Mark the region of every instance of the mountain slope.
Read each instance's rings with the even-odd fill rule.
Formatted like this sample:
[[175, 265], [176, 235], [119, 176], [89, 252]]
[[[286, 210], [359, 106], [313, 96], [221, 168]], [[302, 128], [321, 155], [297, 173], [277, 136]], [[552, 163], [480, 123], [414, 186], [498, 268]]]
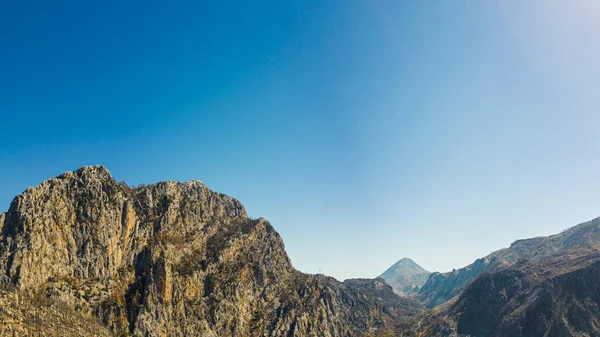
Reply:
[[58, 301], [53, 301], [43, 297], [37, 297], [21, 296], [14, 292], [0, 291], [0, 337], [25, 336], [86, 336], [109, 337], [114, 336], [112, 332], [100, 322], [92, 317], [86, 317], [80, 313], [76, 312], [73, 308]]
[[595, 249], [581, 247], [560, 252], [536, 261], [522, 261], [514, 265], [489, 273], [483, 273], [467, 286], [454, 303], [447, 303], [438, 310], [400, 323], [390, 331], [408, 337], [416, 336], [425, 337], [451, 336], [456, 337], [499, 337], [503, 336], [526, 337], [600, 336], [600, 287], [598, 283], [600, 276], [600, 252]]
[[600, 278], [600, 256], [599, 252], [572, 251], [568, 254], [560, 254], [536, 263], [527, 263], [494, 273], [481, 275], [464, 291], [451, 311], [451, 316], [456, 317], [458, 333], [475, 336], [512, 336], [516, 337], [555, 336], [600, 336], [600, 288], [597, 283]]
[[344, 281], [343, 283], [351, 287], [359, 290], [369, 296], [376, 297], [382, 304], [384, 312], [388, 315], [397, 320], [407, 317], [413, 316], [425, 310], [424, 306], [416, 299], [414, 298], [401, 297], [396, 295], [391, 287], [381, 278], [373, 279], [349, 279]]
[[95, 317], [115, 334], [132, 334], [143, 336], [360, 336], [386, 326], [405, 308], [394, 309], [395, 301], [383, 302], [377, 297], [365, 293], [355, 286], [322, 276], [304, 275], [293, 268], [278, 234], [265, 219], [250, 219], [240, 202], [228, 196], [214, 192], [198, 181], [184, 183], [166, 182], [135, 188], [117, 183], [104, 167], [93, 166], [66, 173], [27, 190], [15, 198], [5, 216], [0, 245], [0, 285], [18, 296], [39, 296], [75, 309], [83, 317]]
[[494, 271], [511, 266], [521, 261], [538, 261], [558, 253], [564, 252], [574, 249], [600, 249], [600, 217], [591, 221], [580, 224], [558, 234], [545, 237], [539, 237], [515, 241], [510, 247], [496, 251], [483, 258], [477, 260], [472, 264], [463, 268], [446, 273], [435, 272], [430, 275], [427, 281], [419, 291], [418, 296], [427, 307], [432, 308], [445, 302], [455, 297], [476, 277], [481, 273]]
[[382, 273], [379, 277], [384, 279], [398, 294], [407, 295], [415, 293], [425, 284], [430, 273], [412, 260], [408, 258], [403, 258]]

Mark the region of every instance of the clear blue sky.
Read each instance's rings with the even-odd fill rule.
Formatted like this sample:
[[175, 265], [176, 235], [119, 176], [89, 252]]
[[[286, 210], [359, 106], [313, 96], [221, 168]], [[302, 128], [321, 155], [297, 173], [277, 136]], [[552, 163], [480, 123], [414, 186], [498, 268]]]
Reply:
[[596, 1], [283, 1], [193, 1], [164, 4], [151, 1], [7, 1], [0, 3], [0, 209], [7, 209], [12, 198], [29, 186], [82, 165], [104, 164], [116, 178], [134, 184], [160, 181], [200, 179], [214, 189], [239, 198], [253, 217], [266, 216], [281, 234], [294, 265], [304, 272], [323, 272], [338, 278], [375, 276], [405, 255], [431, 270], [444, 271], [464, 265], [519, 238], [549, 234], [600, 215], [600, 3]]

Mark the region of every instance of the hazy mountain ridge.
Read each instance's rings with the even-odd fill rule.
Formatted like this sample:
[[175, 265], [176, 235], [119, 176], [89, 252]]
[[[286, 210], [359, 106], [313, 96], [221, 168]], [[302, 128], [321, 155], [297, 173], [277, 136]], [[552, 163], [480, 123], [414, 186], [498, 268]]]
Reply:
[[580, 248], [558, 253], [536, 261], [522, 261], [509, 267], [490, 273], [483, 273], [474, 279], [454, 301], [447, 302], [438, 309], [401, 322], [387, 333], [400, 333], [406, 337], [418, 336], [423, 337], [445, 336], [458, 337], [499, 337], [503, 336], [528, 337], [600, 336], [600, 287], [597, 282], [600, 278], [600, 252], [593, 249]]
[[[47, 304], [59, 303], [76, 310], [68, 321], [91, 316], [115, 334], [146, 336], [360, 336], [388, 325], [409, 308], [407, 302], [381, 301], [380, 297], [363, 292], [358, 288], [381, 287], [367, 282], [358, 286], [319, 275], [304, 275], [292, 267], [280, 237], [266, 219], [250, 219], [239, 200], [210, 190], [201, 182], [164, 182], [136, 188], [117, 183], [104, 167], [94, 166], [79, 169], [48, 180], [16, 197], [5, 215], [0, 244], [0, 282], [10, 298], [45, 298], [43, 302], [35, 302], [37, 312], [53, 310]], [[17, 329], [5, 307], [0, 313], [0, 326], [6, 327], [0, 335], [11, 336]], [[63, 335], [96, 335], [66, 329]], [[386, 284], [381, 292], [396, 296]], [[13, 301], [6, 301], [8, 308], [18, 309]], [[32, 331], [32, 327], [25, 325], [18, 331]], [[403, 307], [392, 307], [401, 302]]]
[[[528, 337], [600, 336], [600, 250], [600, 218], [570, 228], [556, 235], [515, 241], [510, 247], [494, 252], [466, 267], [446, 274], [432, 273], [426, 285], [421, 289], [421, 294], [429, 292], [441, 297], [446, 296], [449, 300], [442, 302], [434, 310], [423, 313], [401, 322], [386, 332], [382, 332], [381, 336], [398, 333], [405, 337], [417, 336], [422, 337], [444, 336], [495, 337], [507, 336]], [[439, 279], [443, 281], [436, 284]]]
[[461, 295], [450, 312], [457, 322], [457, 332], [465, 335], [482, 336], [512, 336], [516, 337], [539, 336], [600, 336], [600, 288], [598, 284], [600, 277], [600, 254], [596, 251], [572, 251], [568, 254], [559, 254], [537, 262], [527, 262], [489, 274], [484, 274], [473, 281]]
[[558, 234], [549, 236], [518, 240], [512, 243], [510, 247], [501, 249], [475, 261], [474, 263], [463, 268], [457, 269], [451, 272], [443, 273], [436, 272], [432, 273], [418, 293], [419, 298], [427, 307], [431, 308], [441, 304], [455, 297], [476, 277], [481, 273], [494, 271], [509, 267], [523, 260], [539, 260], [570, 249], [589, 247], [593, 249], [600, 248], [600, 217], [572, 227]]
[[379, 277], [384, 279], [395, 291], [397, 293], [403, 295], [411, 295], [418, 292], [419, 290], [426, 282], [430, 272], [426, 270], [409, 258], [402, 258], [383, 273]]

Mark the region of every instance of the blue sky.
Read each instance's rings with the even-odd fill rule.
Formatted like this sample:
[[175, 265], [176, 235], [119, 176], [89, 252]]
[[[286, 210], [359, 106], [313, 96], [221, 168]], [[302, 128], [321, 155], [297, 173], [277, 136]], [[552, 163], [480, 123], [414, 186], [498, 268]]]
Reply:
[[294, 265], [304, 272], [322, 272], [339, 278], [376, 276], [401, 257], [409, 256], [429, 270], [447, 271], [464, 265], [519, 238], [550, 234], [600, 215], [600, 135], [600, 4], [592, 1], [469, 1], [337, 1], [209, 2], [187, 1], [167, 4], [155, 2], [3, 1], [0, 7], [0, 209], [7, 209], [13, 197], [29, 186], [82, 165], [103, 164], [119, 179], [134, 184], [171, 180], [202, 179], [209, 187], [241, 199], [252, 217], [266, 216], [281, 234]]

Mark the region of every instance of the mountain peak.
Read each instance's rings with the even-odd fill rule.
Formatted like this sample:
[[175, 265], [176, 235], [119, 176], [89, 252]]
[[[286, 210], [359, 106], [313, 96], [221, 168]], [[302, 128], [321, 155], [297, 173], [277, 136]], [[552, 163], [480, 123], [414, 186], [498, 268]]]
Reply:
[[403, 257], [379, 276], [385, 280], [398, 294], [410, 294], [415, 292], [425, 283], [430, 272], [423, 268], [411, 259], [407, 257]]
[[112, 177], [109, 170], [105, 167], [101, 165], [87, 165], [81, 167], [74, 171], [74, 173], [81, 176], [82, 175], [93, 175], [110, 176]]
[[[351, 336], [364, 335], [366, 327], [387, 328], [388, 322], [421, 311], [423, 307], [415, 301], [397, 298], [380, 280], [341, 283], [333, 278], [303, 274], [294, 269], [287, 255], [282, 239], [266, 219], [250, 219], [238, 199], [211, 190], [199, 181], [180, 182], [164, 181], [135, 188], [116, 182], [104, 166], [85, 166], [47, 180], [15, 197], [8, 212], [0, 214], [0, 306], [9, 308], [0, 314], [0, 326], [14, 326], [13, 322], [23, 322], [11, 332], [16, 335], [43, 335], [59, 332], [64, 336], [74, 336], [62, 330], [63, 324], [75, 327], [71, 322], [86, 322], [80, 317], [94, 315], [92, 322], [107, 325], [93, 328], [99, 333], [84, 333], [77, 336], [108, 335], [98, 331], [104, 327], [115, 335], [161, 336], [183, 335], [195, 330], [194, 336], [267, 336]], [[38, 324], [29, 324], [20, 313], [33, 311], [45, 313]], [[336, 312], [331, 319], [322, 320], [322, 312]], [[23, 303], [18, 299], [25, 294], [36, 301]], [[319, 294], [331, 294], [327, 301], [322, 301]], [[63, 312], [63, 308], [77, 308]]]
[[428, 271], [419, 265], [411, 259], [407, 257], [403, 257], [393, 265], [384, 272], [381, 277], [385, 279], [385, 276], [391, 273], [396, 274], [400, 273], [406, 275], [411, 275], [423, 273], [429, 273]]
[[422, 268], [415, 262], [410, 258], [406, 257], [402, 257], [397, 263], [397, 264], [401, 264], [414, 265], [420, 267], [418, 268]]
[[91, 165], [87, 166], [83, 166], [74, 171], [67, 171], [55, 178], [63, 180], [74, 179], [81, 180], [86, 183], [92, 181], [105, 181], [114, 180], [109, 170], [105, 167], [101, 165]]

